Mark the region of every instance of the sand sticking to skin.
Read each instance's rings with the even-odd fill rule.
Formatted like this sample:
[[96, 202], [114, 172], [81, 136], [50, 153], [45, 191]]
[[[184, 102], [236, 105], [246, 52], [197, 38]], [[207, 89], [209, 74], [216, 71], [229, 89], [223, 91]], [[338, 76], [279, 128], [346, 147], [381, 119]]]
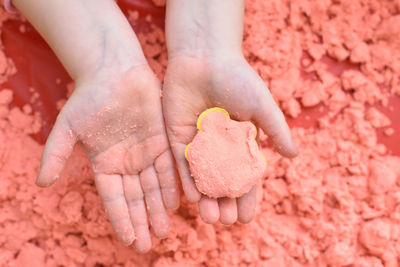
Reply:
[[[123, 247], [115, 238], [95, 189], [91, 169], [81, 149], [77, 147], [58, 183], [49, 189], [40, 189], [34, 185], [43, 146], [35, 142], [29, 135], [40, 130], [40, 119], [28, 107], [23, 109], [11, 108], [12, 94], [8, 89], [0, 92], [0, 266], [145, 266], [229, 266], [398, 266], [400, 253], [400, 158], [388, 155], [385, 147], [377, 143], [377, 128], [390, 126], [391, 122], [377, 109], [369, 105], [376, 103], [386, 104], [390, 95], [399, 94], [400, 53], [400, 2], [375, 0], [311, 1], [258, 0], [247, 2], [246, 9], [244, 52], [249, 61], [267, 82], [274, 96], [288, 116], [297, 117], [304, 107], [311, 107], [323, 103], [328, 113], [320, 118], [314, 128], [293, 128], [293, 134], [301, 152], [300, 156], [292, 160], [282, 158], [269, 147], [265, 135], [261, 140], [269, 164], [258, 195], [258, 211], [252, 224], [228, 226], [204, 224], [199, 217], [197, 207], [184, 202], [179, 210], [171, 214], [172, 233], [163, 241], [153, 239], [155, 249], [149, 254], [139, 255], [131, 248]], [[150, 64], [161, 78], [166, 65], [166, 53], [163, 32], [154, 25], [149, 33], [139, 35]], [[12, 72], [14, 64], [0, 53], [0, 80], [4, 81]], [[338, 61], [348, 66], [345, 70], [329, 69], [329, 61]], [[9, 16], [0, 10], [0, 22]], [[383, 91], [379, 87], [389, 88]]]

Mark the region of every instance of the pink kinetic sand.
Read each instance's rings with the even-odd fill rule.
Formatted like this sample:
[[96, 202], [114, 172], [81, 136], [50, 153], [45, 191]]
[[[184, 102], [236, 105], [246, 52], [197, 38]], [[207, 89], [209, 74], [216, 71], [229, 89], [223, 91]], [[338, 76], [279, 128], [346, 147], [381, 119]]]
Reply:
[[[5, 82], [3, 89], [0, 94], [0, 266], [277, 266], [349, 266], [360, 267], [383, 266], [399, 266], [400, 252], [400, 139], [399, 135], [400, 55], [400, 2], [387, 0], [270, 0], [246, 1], [244, 52], [247, 59], [267, 83], [275, 98], [293, 125], [293, 136], [300, 149], [300, 155], [294, 159], [284, 159], [270, 148], [267, 138], [260, 133], [263, 152], [268, 160], [268, 166], [258, 192], [258, 208], [254, 221], [247, 225], [236, 224], [228, 228], [220, 224], [208, 225], [200, 221], [197, 206], [183, 202], [181, 207], [171, 214], [171, 233], [166, 240], [153, 239], [154, 247], [151, 253], [140, 255], [131, 248], [126, 248], [116, 240], [94, 187], [93, 174], [88, 161], [80, 148], [76, 148], [62, 176], [52, 188], [42, 189], [34, 185], [43, 146], [30, 136], [49, 127], [48, 121], [41, 118], [54, 118], [58, 98], [45, 102], [44, 98], [65, 91], [65, 74], [58, 66], [46, 64], [55, 61], [54, 56], [41, 40], [19, 42], [32, 34], [32, 28], [20, 19], [18, 14], [10, 15], [0, 9], [1, 40], [0, 51], [0, 82]], [[163, 31], [152, 23], [146, 33], [140, 33], [139, 37], [151, 65], [161, 78], [165, 70], [167, 56]], [[140, 10], [140, 14], [131, 18], [134, 25], [141, 25], [132, 20], [146, 17], [149, 11]], [[145, 1], [138, 1], [138, 7], [143, 8]], [[60, 86], [56, 82], [58, 77], [64, 79]], [[37, 100], [29, 105], [30, 96]], [[154, 14], [163, 14], [157, 8]], [[118, 1], [122, 4], [134, 1]], [[26, 62], [36, 56], [37, 60]]]
[[250, 122], [238, 122], [230, 119], [228, 115], [219, 110], [213, 111], [210, 109], [200, 115], [198, 123], [200, 129], [187, 149], [187, 159], [198, 190], [209, 197], [216, 198], [224, 197], [235, 198], [247, 193], [257, 183], [264, 173], [266, 165], [265, 159], [259, 149], [256, 140], [256, 127]]

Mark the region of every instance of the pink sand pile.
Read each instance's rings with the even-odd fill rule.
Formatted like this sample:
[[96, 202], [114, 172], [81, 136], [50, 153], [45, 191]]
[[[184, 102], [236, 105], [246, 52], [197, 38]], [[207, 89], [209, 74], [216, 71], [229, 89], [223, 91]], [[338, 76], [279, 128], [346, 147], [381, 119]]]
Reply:
[[[99, 264], [106, 266], [185, 266], [194, 265], [221, 266], [344, 266], [368, 267], [373, 266], [398, 266], [400, 258], [400, 158], [388, 155], [384, 146], [377, 144], [376, 129], [389, 126], [391, 122], [371, 104], [378, 103], [386, 104], [389, 96], [399, 92], [400, 56], [400, 1], [366, 0], [318, 1], [259, 0], [247, 1], [244, 52], [251, 63], [268, 83], [275, 97], [288, 116], [297, 116], [303, 108], [324, 103], [329, 114], [319, 118], [317, 128], [294, 128], [293, 133], [301, 152], [300, 156], [292, 160], [284, 159], [267, 147], [267, 140], [263, 139], [264, 150], [269, 162], [259, 195], [258, 211], [252, 224], [228, 226], [204, 224], [199, 218], [196, 206], [184, 203], [180, 209], [171, 215], [172, 232], [166, 240], [154, 240], [154, 251], [145, 255], [138, 255], [133, 249], [124, 247], [115, 239], [94, 186], [91, 169], [81, 150], [77, 148], [60, 180], [50, 189], [39, 189], [33, 183], [38, 170], [42, 147], [28, 135], [38, 130], [40, 122], [27, 106], [23, 111], [8, 106], [11, 100], [10, 91], [1, 91], [0, 103], [0, 266], [92, 266]], [[150, 62], [160, 76], [165, 71], [166, 53], [162, 30], [154, 27], [148, 35], [139, 35]], [[329, 67], [334, 60], [345, 62], [346, 70]], [[12, 62], [3, 59], [0, 63], [0, 69], [12, 69]], [[387, 89], [381, 92], [380, 86]]]

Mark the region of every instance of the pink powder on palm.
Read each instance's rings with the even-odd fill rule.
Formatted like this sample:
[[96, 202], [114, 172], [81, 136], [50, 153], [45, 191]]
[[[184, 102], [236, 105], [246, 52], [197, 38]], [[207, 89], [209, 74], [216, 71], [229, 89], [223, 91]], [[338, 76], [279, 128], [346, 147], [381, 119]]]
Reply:
[[201, 118], [201, 130], [199, 130], [187, 150], [187, 156], [191, 173], [200, 192], [212, 198], [218, 198], [223, 197], [236, 198], [248, 192], [260, 179], [263, 175], [266, 166], [265, 159], [259, 149], [255, 139], [256, 135], [256, 127], [250, 122], [239, 122], [232, 120], [221, 111], [215, 111], [207, 114]]

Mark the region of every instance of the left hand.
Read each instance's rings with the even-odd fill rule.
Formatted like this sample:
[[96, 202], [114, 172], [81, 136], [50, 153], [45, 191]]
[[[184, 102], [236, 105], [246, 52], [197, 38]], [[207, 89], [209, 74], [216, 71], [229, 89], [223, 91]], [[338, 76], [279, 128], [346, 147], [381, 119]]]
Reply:
[[197, 131], [196, 122], [199, 114], [208, 108], [219, 107], [226, 109], [233, 119], [243, 121], [252, 121], [266, 132], [272, 140], [280, 154], [289, 157], [297, 156], [297, 149], [292, 141], [289, 128], [281, 111], [274, 101], [270, 93], [262, 80], [247, 63], [241, 55], [237, 56], [231, 56], [214, 57], [178, 56], [170, 57], [164, 82], [163, 101], [163, 110], [168, 136], [175, 159], [177, 163], [182, 185], [186, 196], [190, 202], [199, 202], [200, 215], [206, 223], [214, 223], [219, 220], [222, 224], [231, 225], [237, 220], [243, 223], [251, 222], [255, 212], [256, 196], [256, 187], [242, 197], [234, 199], [227, 198], [213, 199], [199, 193], [190, 174], [189, 167], [184, 155], [184, 150], [187, 144], [191, 142]]

